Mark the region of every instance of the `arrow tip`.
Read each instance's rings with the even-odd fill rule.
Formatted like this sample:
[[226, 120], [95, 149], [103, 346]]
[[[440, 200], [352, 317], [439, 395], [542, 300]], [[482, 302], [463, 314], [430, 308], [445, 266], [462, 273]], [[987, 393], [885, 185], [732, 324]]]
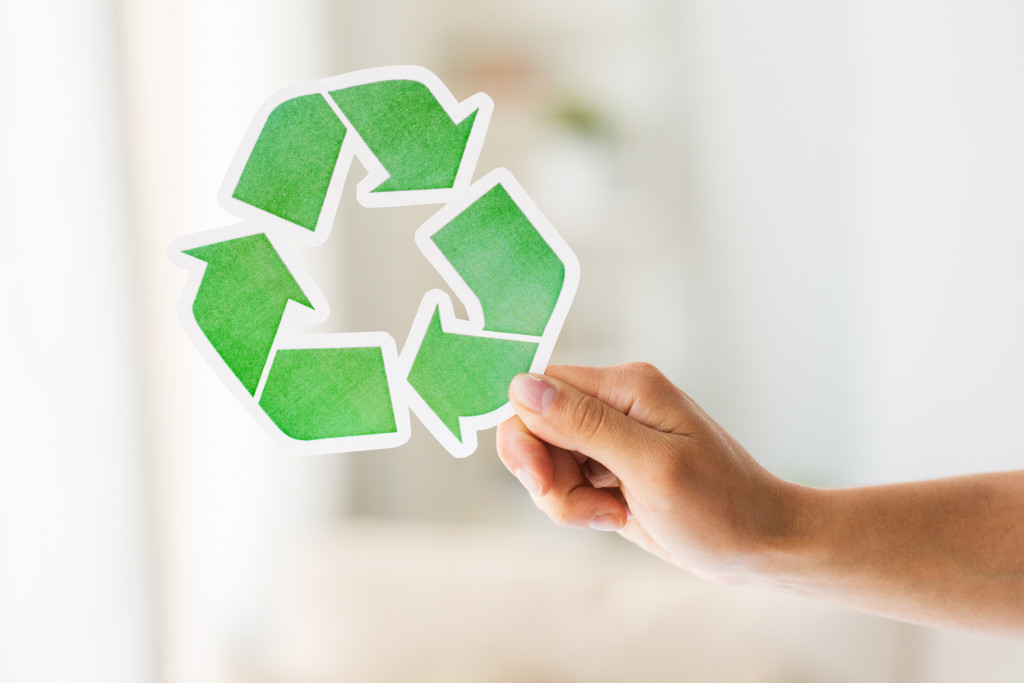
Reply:
[[[494, 413], [508, 401], [508, 384], [515, 375], [528, 370], [538, 348], [538, 342], [480, 336], [467, 332], [448, 332], [443, 327], [440, 305], [435, 304], [407, 378], [409, 384], [444, 427], [461, 443], [465, 443], [461, 421]], [[474, 430], [479, 430], [481, 422], [476, 420]], [[447, 310], [445, 320], [452, 314]]]
[[256, 284], [264, 291], [276, 293], [307, 307], [314, 308], [265, 233], [254, 234], [182, 250], [182, 253], [207, 263], [208, 267], [204, 279], [212, 275], [230, 281], [237, 286], [243, 283]]
[[448, 189], [454, 187], [471, 133], [480, 108], [473, 111], [447, 131], [441, 130], [435, 131], [433, 136], [425, 140], [418, 141], [413, 153], [402, 159], [391, 159], [386, 166], [391, 175], [373, 189], [371, 193], [428, 189]]
[[449, 386], [444, 378], [452, 379], [454, 369], [449, 364], [452, 358], [448, 352], [446, 335], [442, 326], [439, 306], [435, 305], [429, 323], [426, 328], [413, 366], [410, 370], [408, 381], [429, 406], [436, 416], [461, 444], [463, 438], [460, 422], [459, 411], [447, 390]]

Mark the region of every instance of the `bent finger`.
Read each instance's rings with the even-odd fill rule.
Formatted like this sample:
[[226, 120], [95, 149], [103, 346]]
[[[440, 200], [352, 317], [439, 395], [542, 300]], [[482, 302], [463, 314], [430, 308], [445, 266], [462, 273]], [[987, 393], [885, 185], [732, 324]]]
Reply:
[[666, 434], [643, 425], [596, 398], [560, 380], [538, 375], [519, 375], [511, 382], [509, 394], [513, 407], [527, 429], [543, 441], [571, 452], [576, 451], [597, 460], [621, 480], [645, 480], [660, 470], [668, 456]]
[[552, 486], [553, 466], [549, 447], [530, 432], [520, 418], [514, 415], [498, 426], [496, 436], [496, 445], [499, 458], [505, 466], [523, 485], [530, 493], [539, 496], [545, 496]]
[[570, 452], [560, 448], [552, 447], [553, 480], [549, 493], [542, 497], [534, 496], [534, 503], [558, 525], [579, 528], [589, 527], [600, 530], [619, 530], [627, 521], [627, 511], [621, 501], [612, 493], [613, 489], [594, 488], [584, 477], [582, 471]]

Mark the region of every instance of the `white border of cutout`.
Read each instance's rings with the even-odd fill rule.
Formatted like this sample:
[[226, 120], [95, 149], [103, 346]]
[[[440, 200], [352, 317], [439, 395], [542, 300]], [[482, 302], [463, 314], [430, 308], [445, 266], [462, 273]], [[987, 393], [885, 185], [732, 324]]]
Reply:
[[[539, 343], [529, 371], [544, 371], [578, 287], [580, 272], [578, 258], [507, 169], [495, 169], [475, 183], [471, 182], [493, 111], [493, 100], [479, 92], [460, 103], [435, 74], [417, 65], [368, 69], [296, 85], [275, 93], [261, 106], [246, 132], [217, 195], [223, 208], [247, 222], [188, 235], [172, 242], [167, 252], [171, 261], [189, 272], [177, 305], [184, 330], [218, 376], [266, 432], [270, 433], [289, 453], [318, 454], [393, 448], [408, 442], [411, 434], [409, 408], [453, 457], [465, 457], [477, 450], [477, 432], [493, 427], [514, 413], [509, 403], [485, 415], [459, 418], [463, 439], [460, 443], [406, 380], [435, 309], [439, 310], [443, 332]], [[393, 337], [385, 332], [299, 334], [289, 329], [296, 320], [312, 325], [326, 321], [330, 309], [324, 296], [290, 248], [287, 239], [312, 247], [323, 243], [328, 237], [353, 160], [357, 158], [369, 173], [356, 185], [356, 196], [361, 205], [372, 208], [429, 204], [446, 204], [415, 232], [416, 243], [468, 311], [469, 320], [456, 319], [450, 296], [441, 290], [429, 290], [424, 296], [400, 355]], [[562, 289], [541, 337], [484, 331], [484, 316], [479, 300], [429, 238], [499, 183], [563, 263], [565, 273]], [[264, 232], [314, 309], [289, 301], [254, 396], [248, 393], [203, 333], [191, 312], [207, 263], [183, 253], [187, 249]], [[305, 441], [286, 436], [258, 405], [277, 350], [293, 348], [361, 347], [374, 346], [382, 349], [397, 432]], [[395, 78], [423, 82], [456, 124], [478, 111], [452, 188], [375, 194], [371, 191], [390, 176], [327, 93], [334, 90]], [[266, 120], [277, 106], [291, 98], [321, 93], [347, 129], [316, 227], [311, 231], [242, 202], [231, 196]]]
[[[270, 230], [262, 230], [260, 225], [238, 224], [180, 238], [170, 245], [169, 256], [173, 262], [187, 270], [189, 274], [178, 302], [179, 317], [186, 333], [221, 380], [261, 426], [289, 451], [298, 454], [317, 454], [390, 448], [400, 446], [409, 440], [411, 432], [404, 377], [397, 374], [398, 358], [395, 339], [385, 332], [371, 332], [300, 334], [288, 329], [296, 322], [314, 325], [325, 322], [329, 314], [329, 306], [321, 291], [286, 242]], [[287, 304], [255, 393], [251, 396], [215, 349], [195, 320], [192, 307], [201, 285], [207, 264], [201, 260], [183, 253], [187, 249], [260, 233], [265, 233], [285, 265], [312, 305], [312, 309], [290, 299]], [[367, 347], [381, 347], [397, 432], [313, 440], [300, 440], [286, 435], [268, 416], [259, 404], [276, 352], [281, 349]]]
[[[274, 94], [260, 107], [249, 126], [230, 165], [218, 194], [218, 201], [224, 209], [243, 219], [267, 225], [273, 224], [285, 230], [289, 237], [307, 246], [317, 246], [325, 241], [333, 224], [343, 188], [354, 157], [370, 172], [356, 186], [356, 199], [365, 207], [374, 208], [429, 204], [447, 204], [468, 187], [475, 169], [493, 113], [493, 101], [485, 93], [477, 93], [460, 103], [437, 76], [425, 68], [416, 66], [395, 66], [374, 68], [294, 85]], [[375, 194], [371, 191], [390, 176], [329, 95], [331, 91], [377, 82], [384, 80], [414, 80], [424, 84], [454, 122], [458, 124], [475, 111], [477, 112], [452, 188], [410, 191], [398, 191]], [[321, 94], [347, 130], [316, 227], [311, 231], [236, 199], [232, 195], [262, 129], [273, 110], [287, 100], [311, 94]]]
[[[422, 253], [441, 275], [468, 312], [469, 321], [455, 318], [450, 295], [440, 290], [431, 290], [424, 295], [408, 337], [399, 357], [401, 377], [407, 378], [425, 335], [435, 309], [439, 310], [441, 326], [444, 332], [539, 343], [530, 368], [530, 372], [544, 372], [578, 286], [580, 274], [579, 262], [573, 252], [507, 169], [498, 168], [475, 183], [461, 196], [429, 219], [416, 231], [415, 240]], [[500, 184], [564, 265], [563, 286], [541, 337], [487, 331], [480, 301], [430, 238], [491, 189]], [[483, 415], [459, 418], [463, 441], [459, 442], [434, 412], [406, 380], [409, 406], [438, 441], [455, 457], [465, 457], [474, 452], [477, 446], [477, 432], [493, 427], [514, 414], [508, 402], [494, 411]]]

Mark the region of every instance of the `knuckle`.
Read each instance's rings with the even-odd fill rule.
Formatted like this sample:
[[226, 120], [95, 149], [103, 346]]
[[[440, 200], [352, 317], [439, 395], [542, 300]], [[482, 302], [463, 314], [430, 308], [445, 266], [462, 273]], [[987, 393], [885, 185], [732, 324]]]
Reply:
[[578, 439], [585, 442], [591, 440], [602, 431], [606, 417], [606, 408], [603, 403], [584, 394], [574, 394], [568, 398], [564, 407], [564, 415], [571, 425], [575, 435]]
[[655, 366], [648, 362], [639, 361], [627, 364], [627, 371], [633, 376], [650, 383], [658, 383], [662, 382], [666, 379], [663, 373]]
[[567, 508], [563, 503], [549, 506], [543, 510], [555, 525], [562, 527], [569, 527], [573, 526], [572, 520]]

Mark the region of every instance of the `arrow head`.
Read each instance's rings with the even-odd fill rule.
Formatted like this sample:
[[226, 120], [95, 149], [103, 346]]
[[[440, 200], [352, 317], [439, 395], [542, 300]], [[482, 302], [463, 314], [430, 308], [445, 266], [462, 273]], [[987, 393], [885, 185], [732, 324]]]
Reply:
[[208, 264], [204, 277], [204, 286], [207, 281], [221, 281], [237, 289], [258, 289], [262, 294], [278, 299], [292, 300], [310, 308], [314, 308], [264, 232], [250, 235], [187, 249], [182, 252]]
[[350, 87], [330, 92], [330, 96], [390, 176], [372, 192], [412, 191], [453, 188], [480, 109], [474, 109], [456, 122], [424, 83], [414, 80], [385, 80]]
[[308, 307], [312, 305], [264, 233], [259, 233], [184, 250], [183, 253], [208, 263], [192, 305], [192, 312], [197, 325], [218, 354], [251, 395], [256, 391], [287, 303], [291, 300]]
[[409, 384], [454, 437], [460, 442], [465, 442], [460, 420], [494, 412], [506, 404], [509, 383], [516, 374], [528, 372], [539, 343], [447, 332], [443, 327], [440, 307], [435, 305], [407, 378]]

